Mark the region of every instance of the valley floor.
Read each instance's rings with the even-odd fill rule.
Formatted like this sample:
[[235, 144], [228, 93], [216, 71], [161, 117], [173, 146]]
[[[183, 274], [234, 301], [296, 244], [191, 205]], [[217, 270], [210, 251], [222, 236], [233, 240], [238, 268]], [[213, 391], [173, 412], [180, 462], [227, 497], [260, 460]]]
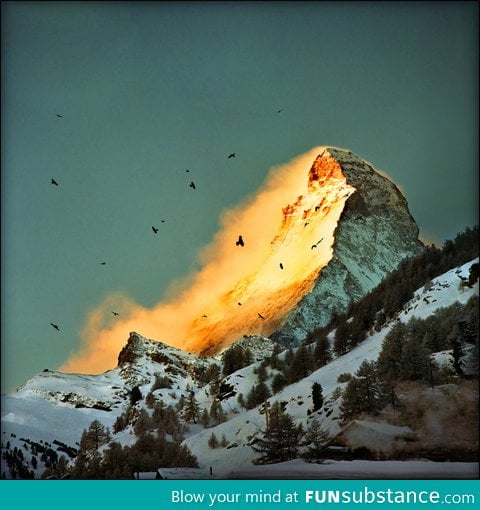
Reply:
[[333, 479], [460, 479], [479, 479], [479, 463], [471, 462], [437, 462], [417, 460], [413, 461], [369, 461], [365, 460], [341, 461], [327, 460], [321, 464], [308, 463], [299, 459], [274, 465], [252, 466], [246, 470], [236, 471], [229, 474], [228, 479]]

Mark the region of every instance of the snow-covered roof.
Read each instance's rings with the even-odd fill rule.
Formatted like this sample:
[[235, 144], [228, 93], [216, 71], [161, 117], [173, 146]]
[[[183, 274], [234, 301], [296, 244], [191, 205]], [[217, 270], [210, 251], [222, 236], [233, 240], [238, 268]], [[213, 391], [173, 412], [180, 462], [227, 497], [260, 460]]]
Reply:
[[133, 473], [134, 479], [145, 480], [154, 479], [158, 479], [159, 475], [157, 470], [152, 472], [137, 472]]
[[183, 467], [171, 468], [166, 468], [162, 467], [157, 470], [162, 479], [204, 479], [208, 477], [206, 471], [202, 469], [198, 468]]
[[346, 432], [353, 427], [359, 427], [367, 430], [376, 434], [393, 437], [401, 437], [410, 436], [414, 433], [410, 427], [403, 426], [403, 427], [391, 425], [391, 424], [361, 420], [352, 420], [343, 428], [342, 433]]

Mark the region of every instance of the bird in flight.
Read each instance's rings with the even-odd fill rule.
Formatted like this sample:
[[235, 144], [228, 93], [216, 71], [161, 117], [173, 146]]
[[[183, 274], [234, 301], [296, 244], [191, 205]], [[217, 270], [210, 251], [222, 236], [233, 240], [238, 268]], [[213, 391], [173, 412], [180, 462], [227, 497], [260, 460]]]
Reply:
[[51, 184], [57, 186], [58, 186], [58, 184], [55, 179], [52, 178], [51, 180]]
[[56, 116], [60, 118], [64, 118], [62, 117], [64, 116], [57, 113]]
[[119, 316], [119, 313], [118, 313], [114, 311], [112, 311], [112, 314], [115, 316]]
[[58, 331], [60, 331], [59, 327], [58, 326], [58, 325], [51, 323], [50, 323], [52, 327], [56, 329]]
[[242, 306], [242, 303], [238, 302], [238, 305], [241, 306]]
[[279, 264], [281, 270], [282, 269], [283, 271], [283, 267], [284, 268], [282, 263]]
[[106, 265], [106, 262], [100, 262], [102, 263], [98, 263], [101, 265]]
[[281, 109], [276, 112], [278, 113], [280, 113], [285, 110], [283, 109]]
[[159, 230], [159, 229], [154, 227], [153, 225], [152, 228], [152, 229], [155, 234], [157, 234]]
[[317, 248], [318, 244], [320, 244], [323, 240], [325, 238], [321, 238], [318, 242], [312, 245], [311, 249], [314, 250], [312, 249]]
[[228, 155], [228, 158], [234, 158], [236, 157], [236, 153], [232, 153]]
[[208, 315], [204, 314], [203, 313], [202, 318], [207, 318], [207, 316]]
[[195, 191], [196, 188], [194, 182], [193, 181], [190, 183], [190, 187], [194, 189]]
[[191, 171], [187, 169], [185, 171], [188, 173]]
[[236, 246], [242, 246], [242, 247], [244, 246], [244, 242], [242, 237], [240, 234], [239, 237], [237, 241], [236, 242]]
[[265, 320], [265, 317], [263, 316], [259, 313], [257, 313], [258, 317], [263, 320]]
[[315, 211], [316, 211], [321, 208], [319, 206], [315, 206]]

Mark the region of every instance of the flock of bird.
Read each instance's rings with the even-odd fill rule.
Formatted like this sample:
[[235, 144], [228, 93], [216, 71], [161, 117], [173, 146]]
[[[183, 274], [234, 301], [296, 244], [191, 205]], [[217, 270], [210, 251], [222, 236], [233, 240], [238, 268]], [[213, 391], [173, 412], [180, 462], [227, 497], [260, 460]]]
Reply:
[[[239, 236], [239, 240], [237, 242], [237, 246], [245, 246], [243, 241], [242, 236]], [[196, 186], [194, 181], [190, 181], [189, 187], [196, 191]], [[57, 187], [59, 186], [58, 182], [53, 178], [51, 178], [51, 184]], [[154, 234], [158, 234], [159, 230], [156, 226], [151, 226], [152, 230]], [[235, 158], [237, 153], [230, 153], [227, 157], [227, 159]], [[58, 324], [50, 323], [52, 327], [58, 331], [60, 331]], [[64, 118], [64, 116], [56, 112], [56, 118]], [[119, 316], [119, 313], [112, 311], [112, 313], [115, 317]], [[106, 265], [106, 261], [98, 263], [101, 265]], [[279, 113], [284, 110], [280, 110], [276, 113]], [[187, 169], [186, 172], [188, 173], [191, 171]], [[166, 220], [161, 220], [162, 224]], [[207, 317], [205, 314], [203, 317]], [[238, 303], [240, 305], [242, 304]]]
[[[238, 239], [236, 242], [236, 246], [244, 247], [245, 243], [242, 235], [239, 235]], [[193, 179], [188, 186], [194, 190], [196, 190], [196, 186]], [[227, 159], [236, 158], [237, 154], [235, 153], [231, 153], [227, 155]], [[58, 182], [53, 178], [51, 178], [51, 184], [57, 187], [59, 186]], [[311, 246], [312, 250], [318, 246], [322, 242], [323, 238], [316, 243]], [[154, 234], [158, 234], [159, 228], [152, 226], [151, 228]], [[50, 323], [52, 327], [58, 331], [60, 331], [58, 324]], [[265, 321], [265, 317], [261, 313], [257, 313], [258, 318]], [[111, 313], [116, 317], [121, 315], [113, 310]], [[56, 113], [56, 117], [63, 118], [64, 116], [60, 114]], [[282, 262], [279, 266], [281, 270], [285, 269]], [[101, 265], [105, 265], [108, 263], [104, 261], [99, 263]], [[277, 110], [278, 114], [284, 111], [284, 109]], [[186, 169], [185, 172], [190, 174], [190, 170]], [[242, 302], [238, 302], [238, 306], [242, 306]], [[201, 316], [206, 319], [207, 315], [205, 314]], [[160, 222], [164, 223], [165, 219]], [[307, 221], [304, 226], [308, 225]], [[317, 210], [318, 206], [314, 209]]]

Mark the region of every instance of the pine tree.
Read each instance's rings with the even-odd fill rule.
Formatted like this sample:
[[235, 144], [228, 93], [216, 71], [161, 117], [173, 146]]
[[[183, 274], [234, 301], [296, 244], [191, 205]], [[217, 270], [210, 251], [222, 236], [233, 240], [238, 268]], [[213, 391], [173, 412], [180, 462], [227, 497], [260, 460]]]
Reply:
[[302, 445], [307, 447], [302, 454], [302, 458], [310, 461], [314, 460], [318, 461], [324, 457], [325, 451], [333, 439], [326, 430], [322, 429], [320, 423], [314, 418], [310, 423], [305, 433]]
[[214, 432], [212, 432], [208, 440], [208, 446], [213, 449], [218, 447], [218, 440]]
[[343, 321], [338, 325], [335, 334], [334, 346], [333, 346], [335, 354], [338, 356], [344, 355], [349, 351], [351, 343], [351, 327], [349, 322]]
[[150, 417], [148, 413], [145, 409], [141, 409], [136, 422], [134, 426], [134, 432], [136, 436], [141, 436], [147, 433], [152, 427], [152, 422]]
[[340, 408], [343, 420], [345, 420], [364, 411], [375, 415], [387, 404], [389, 397], [388, 387], [379, 378], [375, 362], [363, 361], [355, 375], [347, 385], [343, 394], [343, 400]]
[[223, 423], [225, 420], [225, 414], [222, 407], [221, 403], [217, 399], [213, 400], [210, 409], [210, 416], [214, 421], [215, 424]]
[[244, 397], [242, 393], [239, 393], [237, 399], [238, 404], [243, 408], [247, 409]]
[[289, 377], [289, 381], [292, 383], [304, 378], [308, 376], [312, 372], [313, 366], [313, 358], [312, 353], [310, 347], [306, 347], [303, 343], [297, 350], [290, 368]]
[[319, 368], [325, 365], [331, 361], [331, 356], [329, 348], [329, 342], [326, 334], [322, 333], [317, 337], [313, 354], [313, 358], [315, 369]]
[[[91, 422], [88, 430], [84, 434], [83, 443], [84, 441], [83, 447], [87, 450], [95, 449], [98, 450], [100, 446], [101, 446], [109, 442], [111, 438], [110, 433], [108, 427], [105, 427], [99, 420], [95, 420]], [[82, 448], [82, 439], [80, 445]]]
[[401, 322], [397, 322], [385, 337], [383, 342], [382, 349], [378, 358], [378, 367], [379, 373], [384, 380], [396, 380], [400, 378], [402, 371], [402, 355], [405, 343], [407, 342], [407, 335], [408, 333], [406, 325]]
[[281, 363], [278, 357], [278, 354], [283, 351], [282, 350], [281, 346], [278, 344], [274, 344], [273, 350], [271, 355], [269, 359], [268, 359], [270, 367], [273, 369], [277, 369], [277, 370], [281, 369], [282, 364]]
[[286, 352], [285, 354], [284, 361], [284, 366], [286, 367], [290, 367], [293, 362], [295, 355], [293, 350], [292, 347], [289, 347]]
[[275, 394], [282, 390], [287, 384], [287, 381], [285, 377], [282, 373], [277, 373], [273, 378], [271, 383], [272, 391]]
[[271, 396], [271, 392], [265, 382], [260, 382], [253, 386], [247, 396], [246, 405], [245, 403], [247, 409], [252, 409], [262, 403]]
[[186, 399], [184, 395], [182, 393], [175, 407], [177, 411], [181, 414], [186, 404]]
[[284, 412], [278, 402], [274, 402], [268, 412], [268, 426], [265, 431], [261, 431], [262, 436], [256, 438], [252, 448], [255, 452], [260, 453], [260, 456], [253, 461], [257, 464], [267, 464], [281, 462], [297, 458], [301, 437], [303, 430], [301, 425], [295, 425], [292, 418], [289, 414]]
[[135, 403], [143, 398], [142, 394], [138, 386], [134, 386], [136, 387], [133, 387], [130, 393], [130, 401], [131, 405], [135, 405]]
[[188, 398], [186, 399], [185, 404], [182, 411], [182, 415], [185, 422], [190, 422], [197, 423], [200, 417], [200, 408], [193, 391], [191, 391]]
[[322, 408], [323, 404], [323, 391], [321, 386], [319, 382], [314, 382], [312, 386], [312, 392], [313, 412], [314, 412]]
[[101, 477], [101, 456], [99, 448], [110, 441], [110, 436], [109, 429], [101, 424], [98, 420], [94, 420], [90, 425], [88, 430], [85, 429], [80, 440], [80, 445], [72, 472], [72, 477], [80, 479], [95, 479]]
[[209, 414], [206, 408], [203, 408], [200, 418], [200, 422], [204, 428], [208, 428], [208, 427], [210, 423], [210, 419]]
[[116, 442], [111, 442], [106, 449], [103, 456], [102, 468], [105, 479], [131, 479], [134, 469], [130, 467], [127, 455], [120, 443]]
[[214, 364], [215, 365], [210, 365], [206, 372], [205, 377], [206, 381], [210, 384], [210, 394], [214, 396], [218, 394], [220, 384], [221, 374], [221, 370], [218, 365]]
[[429, 374], [429, 356], [426, 350], [422, 345], [421, 341], [417, 341], [412, 335], [406, 343], [403, 349], [400, 362], [401, 364], [401, 378], [405, 380], [428, 380]]
[[222, 362], [223, 360], [223, 375], [226, 376], [246, 366], [247, 366], [253, 362], [253, 356], [250, 350], [239, 345], [233, 345], [223, 353]]
[[263, 364], [259, 366], [257, 370], [257, 377], [259, 382], [265, 382], [267, 378], [267, 373], [266, 368]]
[[155, 398], [152, 392], [150, 391], [147, 395], [145, 401], [148, 408], [153, 409], [155, 402]]
[[115, 434], [125, 429], [128, 425], [128, 418], [126, 413], [125, 412], [120, 415], [117, 418], [114, 423], [113, 427], [113, 431]]

